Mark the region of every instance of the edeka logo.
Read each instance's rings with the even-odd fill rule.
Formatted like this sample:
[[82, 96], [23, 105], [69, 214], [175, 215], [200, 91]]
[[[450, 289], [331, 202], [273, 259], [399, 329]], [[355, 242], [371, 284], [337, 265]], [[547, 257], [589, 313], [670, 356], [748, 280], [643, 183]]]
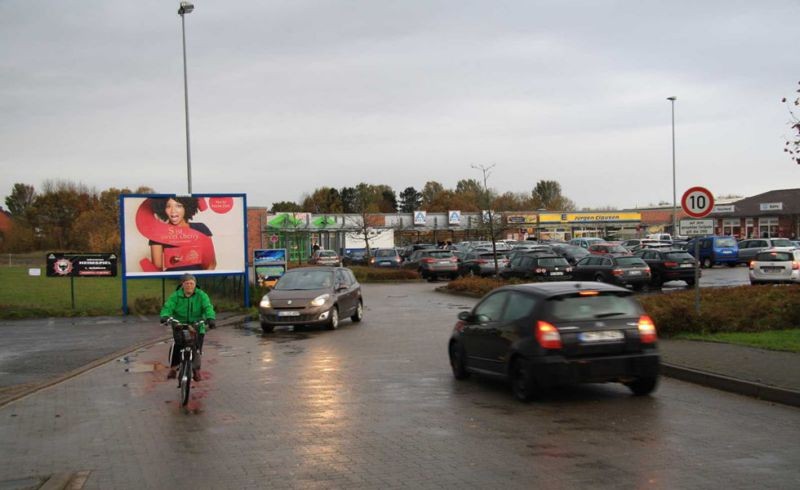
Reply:
[[210, 197], [209, 200], [209, 207], [215, 212], [219, 214], [224, 214], [232, 210], [233, 206], [233, 198], [229, 197]]

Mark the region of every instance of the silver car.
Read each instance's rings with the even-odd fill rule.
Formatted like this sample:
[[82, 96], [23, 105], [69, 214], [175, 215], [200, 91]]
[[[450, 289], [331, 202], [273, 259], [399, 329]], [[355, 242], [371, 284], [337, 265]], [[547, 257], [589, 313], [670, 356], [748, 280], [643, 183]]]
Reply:
[[790, 283], [800, 283], [800, 250], [794, 248], [783, 247], [779, 248], [774, 248], [761, 252], [756, 255], [755, 259], [750, 262], [749, 271], [750, 284], [754, 284], [783, 282]]
[[738, 244], [739, 249], [738, 258], [738, 263], [749, 263], [759, 253], [766, 250], [777, 247], [794, 247], [794, 244], [789, 240], [785, 238], [754, 238], [740, 241]]

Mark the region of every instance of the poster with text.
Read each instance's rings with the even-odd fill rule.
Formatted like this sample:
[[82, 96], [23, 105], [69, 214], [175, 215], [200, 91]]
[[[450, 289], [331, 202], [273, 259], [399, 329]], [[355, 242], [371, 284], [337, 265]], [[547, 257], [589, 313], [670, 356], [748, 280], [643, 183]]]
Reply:
[[127, 277], [160, 276], [178, 276], [187, 272], [198, 275], [207, 274], [242, 274], [246, 268], [245, 231], [245, 200], [243, 195], [195, 195], [189, 196], [149, 195], [121, 196], [121, 204], [123, 211], [123, 247]]

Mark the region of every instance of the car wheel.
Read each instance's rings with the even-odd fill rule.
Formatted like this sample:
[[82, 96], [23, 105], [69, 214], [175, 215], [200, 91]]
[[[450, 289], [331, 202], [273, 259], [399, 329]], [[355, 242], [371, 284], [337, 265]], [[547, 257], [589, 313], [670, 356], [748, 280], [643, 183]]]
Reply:
[[726, 264], [728, 265], [727, 266], [732, 268], [737, 266], [738, 264], [734, 262], [730, 262]]
[[466, 369], [465, 354], [463, 347], [459, 342], [452, 342], [449, 347], [449, 356], [451, 368], [455, 379], [462, 380], [469, 378], [470, 374]]
[[449, 276], [451, 280], [455, 280], [459, 277], [458, 273], [454, 273]]
[[598, 282], [605, 282], [604, 277], [602, 274], [599, 273], [595, 275], [595, 281]]
[[657, 385], [658, 380], [658, 376], [650, 376], [638, 378], [632, 382], [626, 383], [626, 386], [632, 391], [635, 396], [642, 396], [647, 395], [654, 391]]
[[355, 312], [351, 317], [352, 322], [358, 323], [359, 322], [363, 319], [363, 304], [361, 300], [359, 300]]
[[638, 284], [632, 284], [632, 289], [635, 291], [641, 291], [643, 290], [645, 285], [640, 283]]
[[517, 359], [512, 363], [511, 376], [511, 380], [512, 392], [517, 399], [523, 402], [528, 402], [539, 397], [541, 393], [537, 386], [530, 369], [522, 359]]
[[651, 285], [654, 287], [659, 288], [663, 285], [663, 281], [662, 277], [658, 274], [653, 274], [651, 280]]
[[261, 321], [261, 326], [263, 333], [271, 333], [275, 330], [274, 329], [275, 326], [269, 323]]
[[702, 266], [705, 268], [712, 268], [713, 266], [713, 262], [711, 258], [709, 257], [705, 257], [702, 262]]
[[339, 319], [338, 308], [335, 306], [330, 309], [329, 318], [327, 326], [328, 330], [334, 330], [338, 328], [339, 323]]
[[688, 279], [684, 281], [687, 283], [687, 287], [692, 288], [696, 285], [696, 283], [694, 279]]

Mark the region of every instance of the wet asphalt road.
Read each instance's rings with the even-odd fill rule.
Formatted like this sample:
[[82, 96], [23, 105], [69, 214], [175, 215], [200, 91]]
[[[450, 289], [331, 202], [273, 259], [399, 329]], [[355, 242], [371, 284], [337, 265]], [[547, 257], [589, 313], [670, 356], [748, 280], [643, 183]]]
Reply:
[[85, 488], [573, 488], [798, 488], [800, 484], [800, 410], [664, 378], [655, 396], [634, 399], [623, 386], [593, 385], [559, 390], [543, 402], [526, 405], [515, 401], [504, 384], [475, 378], [463, 383], [451, 379], [445, 346], [457, 312], [470, 307], [475, 300], [435, 293], [430, 283], [398, 285], [365, 285], [366, 311], [362, 324], [343, 323], [338, 332], [283, 329], [264, 336], [255, 322], [240, 328], [219, 328], [207, 338], [203, 381], [196, 387], [188, 411], [178, 407], [175, 384], [164, 380], [165, 343], [153, 345], [0, 409], [0, 482], [63, 471], [91, 471]]

